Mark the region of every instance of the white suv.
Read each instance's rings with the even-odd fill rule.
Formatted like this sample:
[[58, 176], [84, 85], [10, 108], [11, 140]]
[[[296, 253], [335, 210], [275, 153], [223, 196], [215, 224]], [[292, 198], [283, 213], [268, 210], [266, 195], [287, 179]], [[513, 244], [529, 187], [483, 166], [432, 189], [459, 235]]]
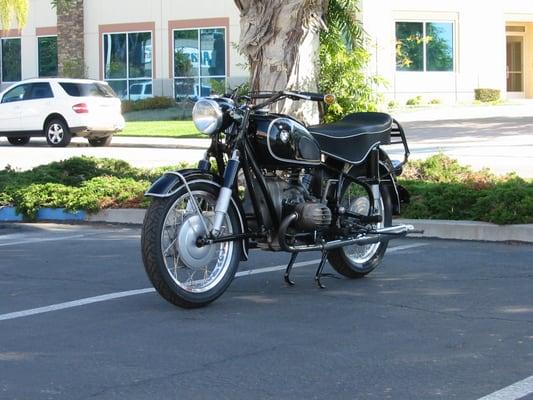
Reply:
[[7, 136], [9, 142], [14, 145], [24, 145], [28, 143], [31, 136], [40, 136], [44, 135], [51, 146], [60, 147], [66, 146], [70, 143], [72, 136], [86, 137], [92, 146], [104, 146], [110, 144], [113, 133], [123, 130], [125, 123], [121, 111], [121, 102], [109, 85], [105, 82], [89, 80], [55, 78], [51, 79], [32, 79], [20, 82], [0, 93], [0, 136]]

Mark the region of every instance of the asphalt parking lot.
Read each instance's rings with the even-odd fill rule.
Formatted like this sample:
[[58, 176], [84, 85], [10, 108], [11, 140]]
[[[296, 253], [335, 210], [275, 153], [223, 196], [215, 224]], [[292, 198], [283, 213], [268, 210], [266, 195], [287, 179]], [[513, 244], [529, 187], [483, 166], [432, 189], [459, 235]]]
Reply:
[[[394, 242], [381, 268], [364, 280], [324, 279], [328, 289], [320, 290], [313, 284], [316, 254], [308, 254], [298, 259], [304, 264], [294, 270], [295, 288], [285, 287], [280, 270], [288, 260], [287, 255], [255, 252], [247, 263], [242, 263], [240, 275], [221, 298], [205, 309], [187, 311], [171, 306], [151, 290], [140, 261], [139, 228], [118, 226], [0, 225], [0, 399], [435, 399], [479, 399], [533, 375], [533, 246], [529, 245], [411, 239]], [[531, 392], [517, 390], [515, 397], [488, 397], [492, 399], [533, 398]]]

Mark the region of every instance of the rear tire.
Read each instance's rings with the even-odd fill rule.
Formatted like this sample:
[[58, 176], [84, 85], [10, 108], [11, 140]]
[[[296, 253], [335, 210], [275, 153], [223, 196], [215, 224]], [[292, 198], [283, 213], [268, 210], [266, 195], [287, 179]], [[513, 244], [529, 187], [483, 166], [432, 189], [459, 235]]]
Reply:
[[26, 136], [18, 136], [16, 137], [9, 137], [7, 138], [9, 143], [12, 145], [17, 146], [22, 146], [28, 144], [30, 141], [30, 137]]
[[101, 147], [108, 146], [111, 144], [113, 135], [111, 135], [106, 137], [100, 138], [88, 139], [89, 144], [94, 147]]
[[47, 123], [45, 127], [45, 131], [46, 139], [49, 145], [53, 147], [66, 147], [71, 142], [72, 136], [70, 132], [69, 128], [67, 124], [64, 120], [58, 118], [54, 118]]
[[[388, 240], [374, 245], [359, 246], [355, 245], [336, 249], [330, 252], [328, 256], [328, 260], [333, 268], [340, 274], [351, 279], [357, 279], [365, 276], [379, 266], [385, 254], [388, 244]], [[392, 226], [392, 205], [390, 195], [386, 187], [382, 185], [380, 187], [382, 202], [380, 213], [383, 217], [382, 227], [388, 227]], [[350, 255], [350, 248], [363, 248], [368, 247], [368, 254], [363, 257], [359, 260], [355, 257]]]
[[[204, 306], [221, 296], [231, 283], [237, 270], [242, 250], [242, 241], [227, 242], [198, 248], [194, 244], [195, 238], [189, 232], [204, 231], [196, 216], [186, 188], [182, 186], [174, 195], [168, 198], [154, 198], [145, 216], [142, 229], [141, 244], [144, 267], [150, 280], [157, 291], [164, 299], [177, 306], [185, 308], [196, 308]], [[212, 223], [214, 206], [219, 193], [219, 188], [212, 184], [201, 182], [196, 183], [192, 182], [190, 188], [201, 209], [208, 226]], [[231, 203], [223, 226], [227, 234], [240, 232], [238, 212]], [[202, 260], [196, 265], [186, 265], [185, 260], [190, 260], [194, 263], [197, 259]], [[214, 266], [211, 272], [209, 269], [214, 261]]]

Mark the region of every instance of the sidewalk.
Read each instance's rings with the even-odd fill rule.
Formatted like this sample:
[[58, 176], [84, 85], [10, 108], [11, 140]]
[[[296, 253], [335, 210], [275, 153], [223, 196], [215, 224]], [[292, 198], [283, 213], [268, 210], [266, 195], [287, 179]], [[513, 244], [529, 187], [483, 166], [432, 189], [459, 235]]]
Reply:
[[400, 122], [440, 121], [481, 119], [494, 118], [533, 117], [533, 100], [525, 99], [523, 100], [513, 100], [503, 104], [497, 105], [472, 104], [470, 105], [445, 105], [425, 106], [409, 108], [400, 108], [389, 113]]

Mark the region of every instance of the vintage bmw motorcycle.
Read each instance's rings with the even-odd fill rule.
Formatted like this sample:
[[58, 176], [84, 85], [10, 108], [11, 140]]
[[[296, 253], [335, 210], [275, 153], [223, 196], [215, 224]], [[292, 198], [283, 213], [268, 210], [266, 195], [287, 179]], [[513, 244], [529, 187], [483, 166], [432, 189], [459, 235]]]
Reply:
[[[400, 212], [401, 203], [408, 200], [408, 193], [395, 182], [409, 156], [409, 151], [403, 128], [387, 114], [370, 112], [352, 114], [335, 123], [307, 127], [289, 116], [269, 112], [268, 107], [280, 100], [334, 102], [334, 96], [314, 93], [283, 91], [272, 93], [255, 93], [239, 97], [235, 94], [219, 97], [201, 98], [193, 108], [193, 120], [199, 130], [213, 139], [210, 146], [197, 168], [167, 172], [154, 183], [145, 195], [153, 198], [145, 217], [142, 232], [142, 253], [144, 265], [150, 280], [161, 296], [175, 305], [187, 308], [204, 306], [219, 297], [230, 285], [241, 260], [247, 260], [250, 249], [288, 252], [292, 254], [285, 272], [285, 280], [289, 286], [295, 284], [289, 277], [298, 253], [312, 251], [323, 252], [315, 277], [316, 283], [322, 288], [323, 269], [327, 259], [338, 273], [349, 278], [360, 278], [375, 269], [383, 259], [389, 240], [415, 232], [412, 225], [392, 225], [392, 216]], [[402, 142], [405, 152], [403, 161], [391, 161], [381, 146]]]

